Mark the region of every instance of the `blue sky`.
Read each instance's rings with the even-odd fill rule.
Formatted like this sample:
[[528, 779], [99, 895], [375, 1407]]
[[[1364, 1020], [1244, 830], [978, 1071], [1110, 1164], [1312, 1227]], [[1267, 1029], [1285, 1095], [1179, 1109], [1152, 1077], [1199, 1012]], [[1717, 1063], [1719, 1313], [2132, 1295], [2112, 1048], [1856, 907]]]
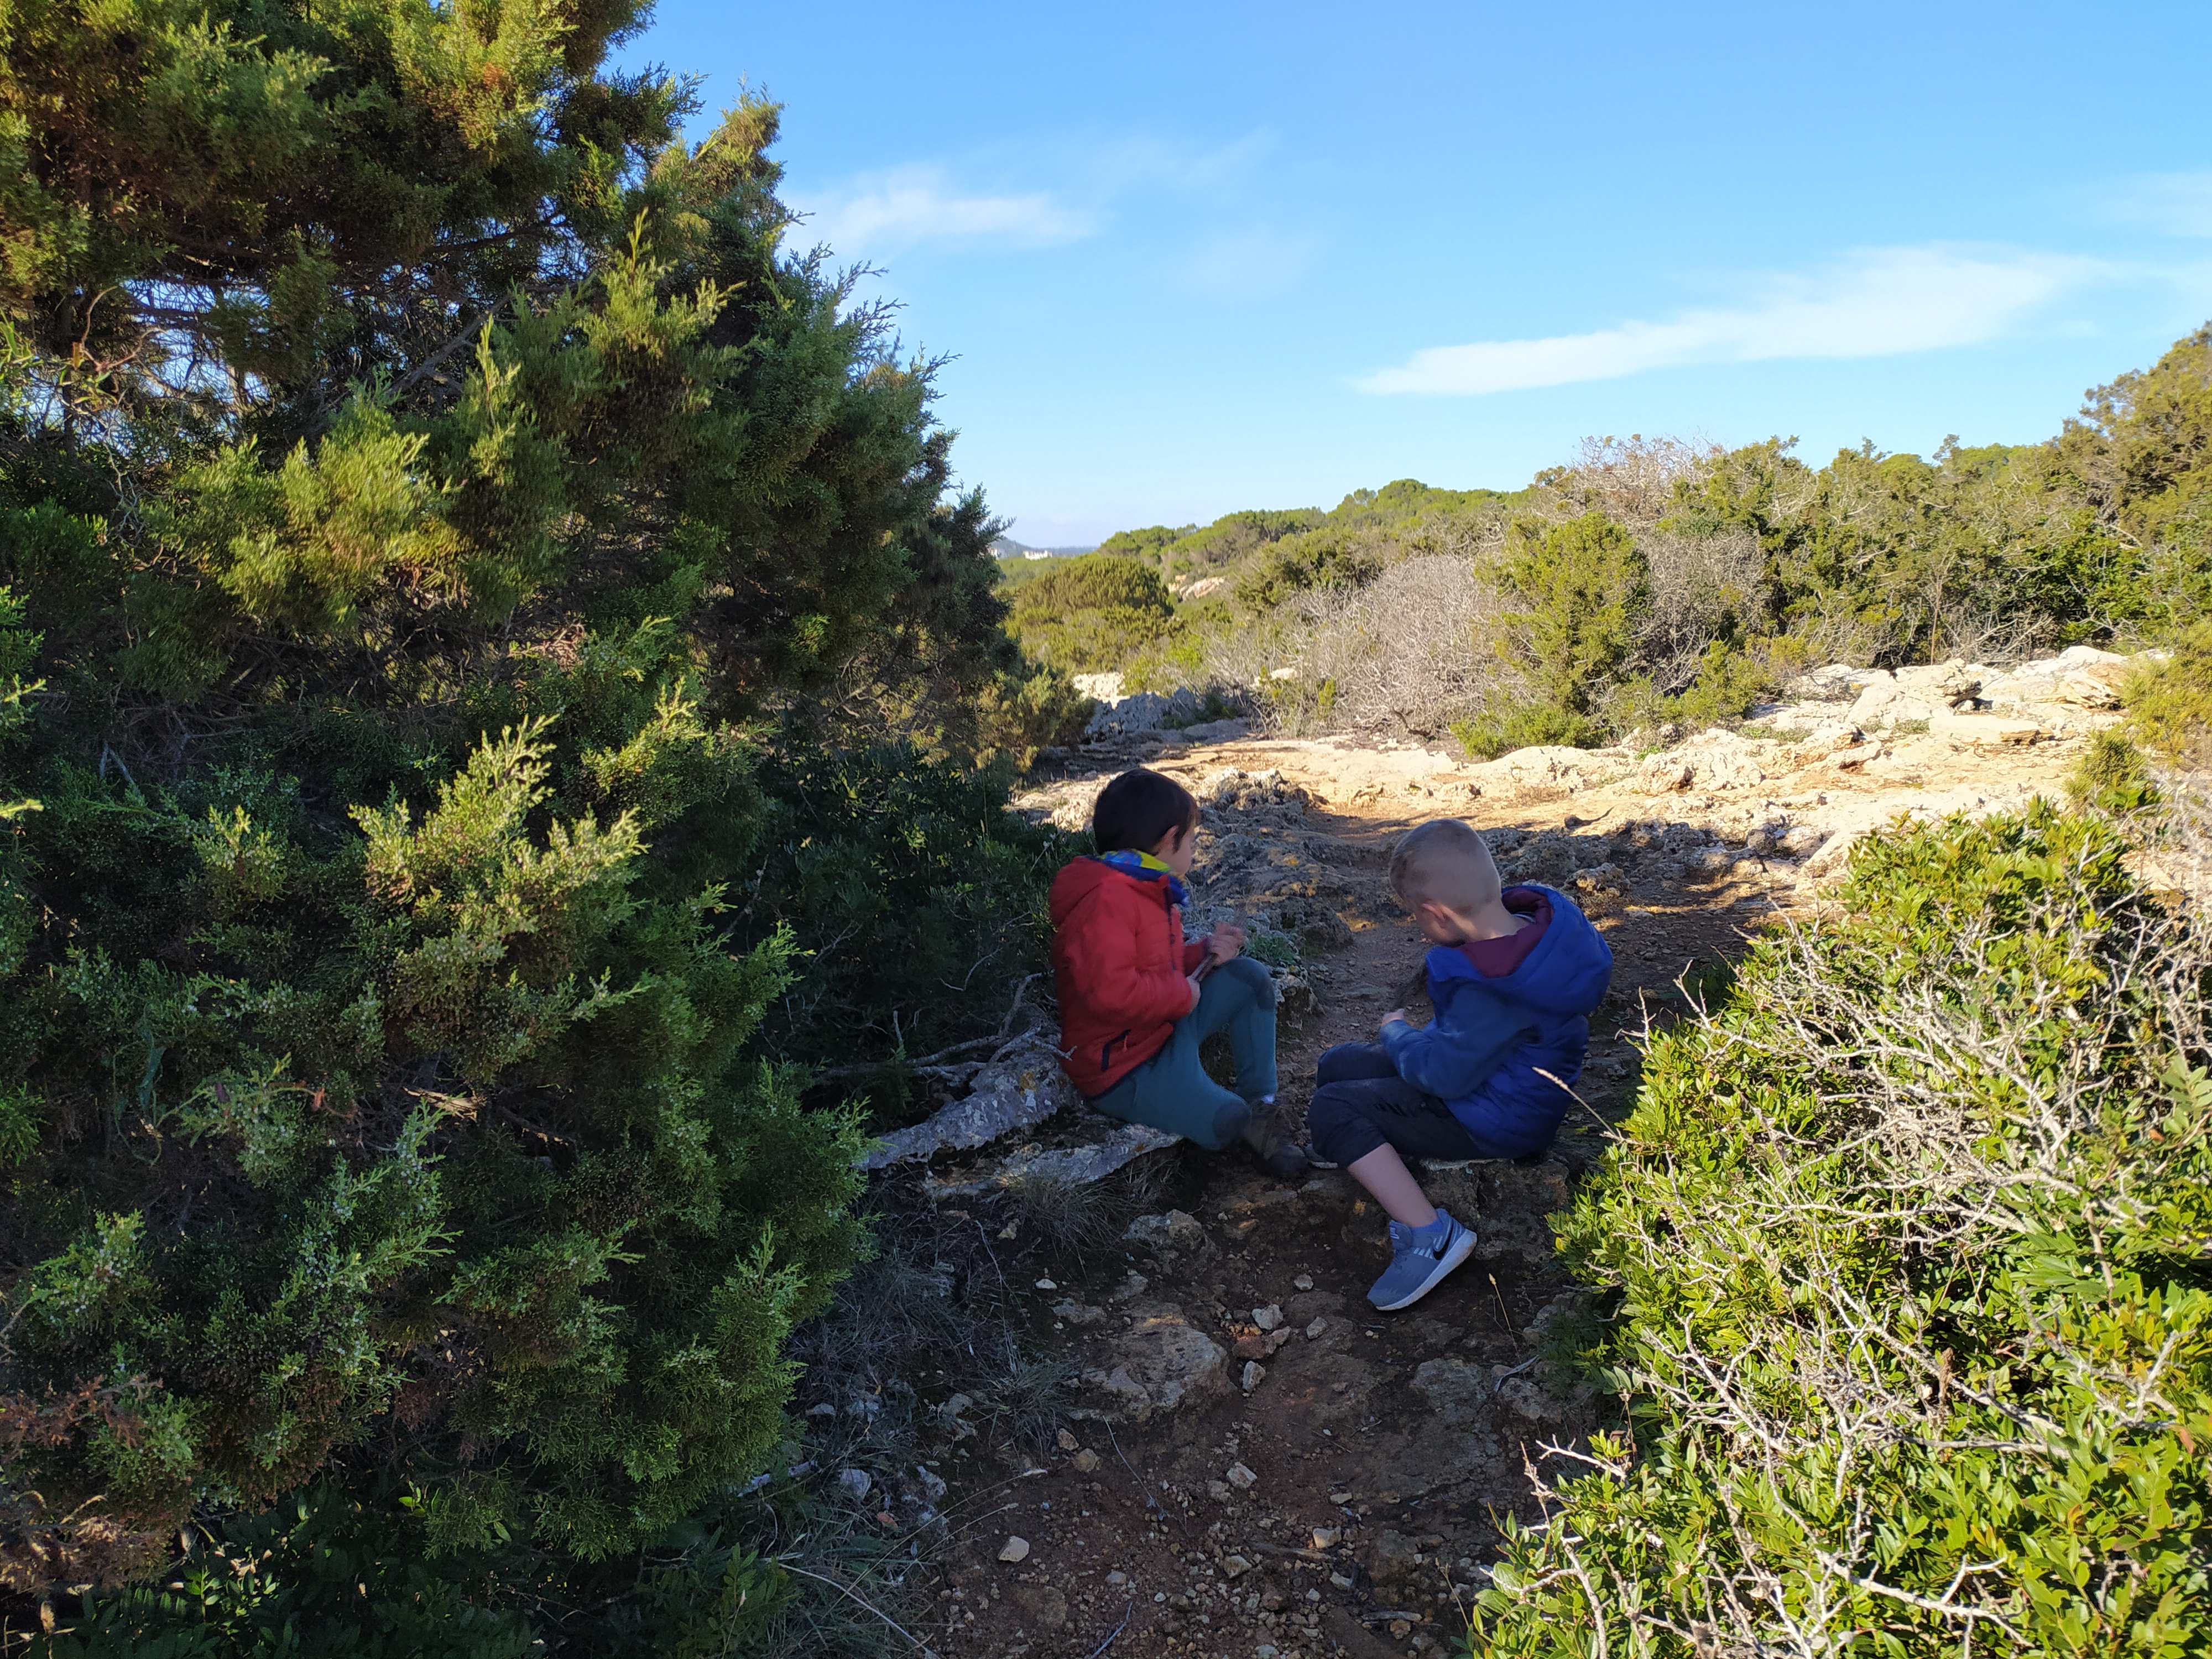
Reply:
[[1127, 526], [1206, 520], [1234, 507], [1331, 505], [1350, 489], [1407, 476], [1446, 487], [1518, 487], [1589, 435], [1661, 434], [1735, 443], [1794, 434], [1812, 461], [1869, 438], [1885, 451], [2045, 438], [2100, 383], [2212, 317], [2212, 131], [2204, 95], [2212, 6], [1518, 6], [1237, 4], [737, 6], [665, 0], [625, 58], [703, 76], [707, 118], [749, 83], [784, 102], [785, 197], [810, 215], [799, 238], [879, 268], [864, 291], [896, 299], [908, 347], [951, 356], [939, 381], [958, 470], [1030, 544], [1088, 542]]

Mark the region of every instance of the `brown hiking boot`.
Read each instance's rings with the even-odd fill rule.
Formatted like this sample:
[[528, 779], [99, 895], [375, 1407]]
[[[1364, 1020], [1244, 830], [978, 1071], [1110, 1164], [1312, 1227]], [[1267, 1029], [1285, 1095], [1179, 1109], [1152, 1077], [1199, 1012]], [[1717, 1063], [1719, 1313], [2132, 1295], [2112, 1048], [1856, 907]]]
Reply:
[[1251, 1152], [1256, 1164], [1265, 1173], [1279, 1178], [1297, 1175], [1307, 1169], [1309, 1160], [1304, 1149], [1282, 1127], [1282, 1115], [1275, 1102], [1261, 1100], [1249, 1103], [1251, 1112], [1241, 1137]]

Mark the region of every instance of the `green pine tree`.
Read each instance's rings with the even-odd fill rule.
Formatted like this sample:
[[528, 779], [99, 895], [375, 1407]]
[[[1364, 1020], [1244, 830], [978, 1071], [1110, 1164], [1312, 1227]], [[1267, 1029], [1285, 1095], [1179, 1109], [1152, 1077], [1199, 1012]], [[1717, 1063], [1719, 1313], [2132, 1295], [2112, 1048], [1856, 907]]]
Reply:
[[[794, 762], [887, 726], [956, 756], [991, 747], [969, 710], [994, 698], [1050, 724], [1001, 622], [981, 498], [947, 499], [949, 436], [931, 419], [931, 375], [818, 253], [788, 246], [770, 103], [745, 99], [696, 146], [677, 139], [691, 83], [605, 66], [644, 15], [637, 0], [501, 7], [60, 0], [15, 10], [0, 40], [0, 1208], [10, 1248], [0, 1349], [0, 1520], [19, 1540], [0, 1577], [15, 1592], [124, 1583], [161, 1564], [194, 1510], [250, 1510], [320, 1480], [404, 1522], [433, 1555], [501, 1544], [586, 1562], [635, 1548], [767, 1459], [789, 1382], [780, 1349], [860, 1250], [854, 1116], [805, 1103], [805, 1073], [746, 1048], [806, 958], [809, 928], [855, 890], [901, 892], [979, 951], [1021, 921], [1044, 842], [910, 747], [876, 751], [861, 775], [934, 778], [969, 807], [899, 831], [906, 886], [877, 878], [866, 827], [826, 835], [842, 883], [811, 907], [761, 886], [786, 850]], [[849, 1055], [882, 1010], [817, 994], [805, 1004]], [[776, 1051], [811, 1055], [830, 1042], [783, 1031]], [[963, 862], [1012, 884], [994, 899]]]

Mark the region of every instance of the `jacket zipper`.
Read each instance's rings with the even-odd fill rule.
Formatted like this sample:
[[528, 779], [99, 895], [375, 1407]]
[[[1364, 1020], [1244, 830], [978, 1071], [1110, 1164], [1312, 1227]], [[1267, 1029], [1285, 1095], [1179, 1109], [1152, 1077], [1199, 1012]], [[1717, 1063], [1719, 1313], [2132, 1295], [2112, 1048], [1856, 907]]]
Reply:
[[1133, 1028], [1127, 1028], [1113, 1038], [1107, 1041], [1101, 1048], [1100, 1072], [1110, 1069], [1112, 1051], [1116, 1045], [1127, 1038]]

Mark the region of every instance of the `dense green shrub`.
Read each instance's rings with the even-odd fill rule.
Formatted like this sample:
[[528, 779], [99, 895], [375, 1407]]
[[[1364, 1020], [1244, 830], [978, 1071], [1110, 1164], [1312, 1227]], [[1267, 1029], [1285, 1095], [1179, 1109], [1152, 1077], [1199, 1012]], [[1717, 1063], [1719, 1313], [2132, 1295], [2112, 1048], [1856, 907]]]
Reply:
[[[2212, 1082], [2206, 1038], [2212, 963], [2202, 898], [2157, 899], [2130, 870], [2131, 843], [2111, 821], [2035, 805], [2025, 816], [1898, 829], [1859, 849], [1831, 918], [1762, 941], [1712, 1011], [1655, 1039], [1633, 1115], [1564, 1221], [1563, 1248], [1613, 1304], [1583, 1360], [1628, 1407], [1625, 1427], [1592, 1438], [1589, 1469], [1560, 1481], [1550, 1524], [1516, 1532], [1482, 1602], [1476, 1650], [1496, 1654], [2203, 1654], [2212, 1648]], [[2203, 831], [2186, 812], [2152, 833], [2185, 840]]]
[[1602, 513], [1595, 510], [1555, 526], [1532, 520], [1516, 520], [1498, 574], [1504, 598], [1518, 608], [1500, 617], [1499, 654], [1520, 669], [1542, 698], [1570, 715], [1589, 715], [1596, 693], [1632, 653], [1638, 617], [1648, 597], [1646, 562], [1628, 532]]
[[2137, 664], [2123, 690], [2125, 731], [2134, 740], [2171, 763], [2202, 768], [2212, 763], [2212, 620], [2180, 632], [2172, 639], [2161, 659]]
[[1601, 743], [1606, 732], [1595, 721], [1546, 702], [1510, 703], [1486, 709], [1476, 717], [1453, 725], [1452, 734], [1468, 753], [1488, 759], [1528, 746], [1553, 744], [1588, 747]]
[[921, 764], [911, 749], [895, 745], [814, 755], [794, 751], [774, 757], [758, 775], [768, 803], [741, 896], [733, 894], [738, 942], [757, 948], [781, 937], [795, 945], [791, 982], [764, 1023], [763, 1043], [769, 1053], [815, 1066], [852, 1060], [860, 1052], [927, 1054], [995, 1028], [1006, 1011], [1006, 989], [1042, 967], [1049, 880], [1070, 854], [1066, 834], [1006, 812], [1007, 769], [969, 772]]
[[1167, 635], [1175, 617], [1173, 603], [1157, 569], [1143, 560], [1114, 555], [1093, 554], [1060, 562], [1014, 589], [1011, 625], [1026, 651], [1042, 661], [1072, 672], [1115, 666]]

